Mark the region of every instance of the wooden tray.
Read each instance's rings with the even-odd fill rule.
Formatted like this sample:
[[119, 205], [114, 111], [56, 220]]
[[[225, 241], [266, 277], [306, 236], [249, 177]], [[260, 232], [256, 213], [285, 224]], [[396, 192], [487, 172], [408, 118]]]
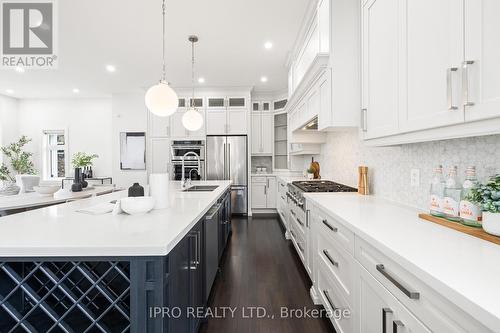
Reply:
[[453, 229], [490, 242], [500, 245], [500, 237], [488, 234], [481, 228], [476, 228], [468, 226], [463, 225], [457, 222], [448, 221], [447, 219], [436, 217], [429, 214], [425, 214], [421, 213], [423, 214], [419, 214], [419, 218]]

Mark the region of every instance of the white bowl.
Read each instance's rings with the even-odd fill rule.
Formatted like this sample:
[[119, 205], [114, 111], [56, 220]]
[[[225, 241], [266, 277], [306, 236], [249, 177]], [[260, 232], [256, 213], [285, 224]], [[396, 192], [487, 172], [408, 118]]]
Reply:
[[58, 185], [44, 185], [40, 186], [35, 186], [33, 187], [34, 191], [43, 196], [48, 196], [52, 195], [60, 189], [60, 186]]
[[154, 206], [155, 202], [154, 197], [128, 197], [120, 200], [120, 205], [122, 210], [127, 213], [131, 215], [143, 214], [148, 212], [152, 210]]

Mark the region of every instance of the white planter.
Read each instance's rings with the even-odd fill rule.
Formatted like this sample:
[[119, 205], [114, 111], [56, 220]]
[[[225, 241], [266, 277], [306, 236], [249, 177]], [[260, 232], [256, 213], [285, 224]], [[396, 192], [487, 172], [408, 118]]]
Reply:
[[16, 185], [20, 187], [20, 193], [25, 193], [34, 191], [33, 187], [39, 185], [40, 181], [40, 177], [36, 175], [31, 175], [19, 174], [15, 176], [16, 180]]
[[314, 174], [312, 173], [307, 173], [307, 178], [310, 180], [314, 179]]
[[500, 213], [497, 213], [483, 212], [483, 217], [482, 226], [484, 230], [488, 233], [496, 236], [500, 236]]

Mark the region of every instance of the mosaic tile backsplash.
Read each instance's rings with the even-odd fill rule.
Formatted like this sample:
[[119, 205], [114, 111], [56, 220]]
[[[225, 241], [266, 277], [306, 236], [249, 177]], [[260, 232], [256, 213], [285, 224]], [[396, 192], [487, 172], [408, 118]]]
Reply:
[[[372, 194], [400, 203], [427, 211], [430, 182], [436, 165], [442, 164], [446, 172], [450, 166], [457, 165], [461, 182], [465, 177], [465, 171], [468, 166], [476, 166], [478, 177], [482, 182], [491, 174], [500, 171], [500, 135], [487, 136], [402, 145], [391, 147], [366, 147], [360, 139], [357, 129], [348, 131], [328, 133], [328, 142], [322, 146], [321, 155], [315, 157], [321, 164], [321, 174], [323, 179], [329, 179], [357, 187], [357, 168], [360, 164], [369, 166], [370, 188]], [[410, 186], [410, 174], [412, 169], [420, 169], [420, 186], [416, 187]], [[307, 166], [310, 161], [310, 157], [306, 157], [303, 163]]]

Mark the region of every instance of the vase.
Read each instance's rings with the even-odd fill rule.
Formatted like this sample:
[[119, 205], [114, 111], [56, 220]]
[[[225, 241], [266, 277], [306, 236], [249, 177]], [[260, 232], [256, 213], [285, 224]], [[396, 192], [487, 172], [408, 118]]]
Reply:
[[500, 236], [500, 213], [483, 212], [483, 216], [482, 225], [483, 229], [488, 233], [496, 236]]
[[81, 168], [75, 168], [74, 173], [74, 180], [71, 188], [72, 190], [72, 192], [78, 192], [82, 191], [82, 172]]
[[88, 187], [88, 183], [85, 179], [86, 177], [85, 173], [82, 173], [81, 180], [82, 188], [86, 188]]
[[144, 196], [144, 187], [143, 187], [138, 183], [134, 183], [128, 190], [128, 197], [139, 197]]
[[314, 173], [307, 173], [307, 179], [309, 180], [313, 180], [314, 178]]
[[0, 186], [0, 196], [6, 196], [15, 195], [19, 194], [20, 190], [20, 187], [16, 185], [16, 183], [12, 181], [4, 181]]
[[15, 176], [17, 186], [20, 187], [20, 193], [25, 193], [34, 192], [34, 186], [38, 186], [40, 182], [40, 177], [36, 175], [23, 174], [19, 174]]

